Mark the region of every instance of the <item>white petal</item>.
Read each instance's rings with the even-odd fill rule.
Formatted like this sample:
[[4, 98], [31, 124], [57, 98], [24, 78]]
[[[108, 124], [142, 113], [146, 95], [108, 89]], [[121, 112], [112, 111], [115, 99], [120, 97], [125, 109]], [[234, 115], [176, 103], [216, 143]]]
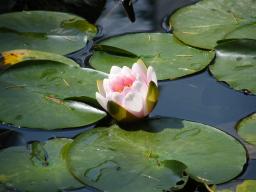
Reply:
[[106, 95], [105, 94], [106, 98], [112, 91], [110, 86], [109, 79], [104, 79], [103, 82], [103, 87], [105, 91]]
[[112, 66], [110, 72], [110, 74], [117, 74], [121, 72], [121, 68], [117, 66]]
[[154, 67], [149, 66], [149, 67], [147, 71], [147, 81], [148, 85], [152, 80], [157, 86], [157, 79], [156, 74], [153, 68]]
[[108, 100], [100, 94], [101, 93], [96, 92], [96, 99], [101, 106], [106, 110], [107, 110], [107, 104]]
[[111, 94], [110, 99], [111, 100], [120, 105], [122, 105], [123, 100], [124, 98], [120, 93], [116, 92], [112, 92], [112, 96]]
[[134, 92], [140, 93], [141, 96], [142, 94], [143, 99], [146, 100], [147, 93], [148, 91], [148, 87], [146, 83], [147, 82], [141, 81], [137, 81], [138, 80], [134, 81], [134, 82], [131, 88], [133, 93]]
[[136, 93], [132, 92], [134, 93], [129, 93], [125, 96], [124, 101], [122, 106], [128, 111], [137, 117], [144, 117], [144, 102], [142, 96], [138, 93]]
[[103, 81], [101, 80], [97, 80], [97, 86], [99, 93], [105, 97], [106, 95], [103, 85]]
[[123, 91], [122, 90], [121, 94], [124, 98], [130, 91], [131, 93], [132, 88], [130, 87], [125, 87]]
[[136, 77], [139, 76], [143, 78], [143, 80], [147, 81], [145, 80], [147, 80], [147, 75], [146, 77], [147, 73], [147, 69], [144, 63], [142, 62], [137, 62], [139, 63], [134, 63], [132, 67], [132, 71], [133, 73]]
[[124, 66], [121, 71], [122, 75], [128, 76], [132, 76], [132, 70], [126, 66]]

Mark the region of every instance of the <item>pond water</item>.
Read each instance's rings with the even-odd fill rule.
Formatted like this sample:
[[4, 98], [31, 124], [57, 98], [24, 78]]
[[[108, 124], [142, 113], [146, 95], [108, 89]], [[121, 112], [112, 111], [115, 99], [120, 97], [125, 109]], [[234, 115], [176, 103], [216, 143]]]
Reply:
[[[241, 119], [256, 111], [256, 96], [248, 95], [231, 89], [226, 84], [217, 82], [207, 69], [197, 74], [176, 80], [168, 81], [162, 81], [159, 83], [160, 89], [160, 98], [158, 104], [150, 116], [162, 116], [175, 117], [198, 122], [214, 126], [232, 135], [240, 140], [234, 128], [236, 123]], [[170, 13], [183, 6], [195, 3], [195, 0], [140, 0], [134, 1], [134, 7], [136, 15], [136, 21], [132, 24], [125, 14], [121, 5], [118, 1], [108, 0], [99, 18], [96, 23], [102, 30], [102, 35], [98, 40], [112, 36], [127, 33], [147, 31], [160, 32], [165, 32], [165, 19]], [[32, 130], [28, 130], [24, 128], [18, 128], [7, 125], [0, 125], [0, 148], [17, 145], [25, 144], [32, 141], [44, 141], [50, 138], [59, 137], [73, 137], [83, 131], [94, 127], [91, 126], [68, 130], [49, 131]], [[256, 179], [256, 152], [250, 146], [245, 144], [248, 150], [249, 162], [243, 173], [233, 181], [223, 185], [233, 185], [241, 180], [248, 179]], [[76, 60], [83, 65], [87, 65], [86, 60], [87, 48], [70, 55], [70, 57]], [[93, 189], [79, 189], [78, 191], [97, 191]]]

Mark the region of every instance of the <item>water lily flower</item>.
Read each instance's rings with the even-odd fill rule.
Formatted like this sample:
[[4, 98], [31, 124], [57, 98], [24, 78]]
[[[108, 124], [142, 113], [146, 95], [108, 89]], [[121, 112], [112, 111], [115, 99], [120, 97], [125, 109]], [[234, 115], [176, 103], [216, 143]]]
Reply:
[[112, 117], [118, 121], [133, 121], [144, 117], [148, 115], [153, 109], [156, 104], [158, 99], [159, 93], [157, 85], [157, 78], [154, 70], [150, 65], [148, 69], [140, 58], [136, 63], [134, 63], [131, 69], [125, 66], [121, 68], [116, 66], [112, 66], [110, 73], [106, 79], [97, 81], [98, 92], [96, 92], [96, 98], [98, 102]]

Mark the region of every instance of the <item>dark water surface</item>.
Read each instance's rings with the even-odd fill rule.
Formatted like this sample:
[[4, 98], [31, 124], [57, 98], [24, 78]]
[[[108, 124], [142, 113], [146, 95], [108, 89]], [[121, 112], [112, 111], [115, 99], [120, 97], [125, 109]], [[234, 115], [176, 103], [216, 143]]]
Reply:
[[[239, 139], [235, 130], [235, 126], [238, 121], [244, 117], [256, 111], [256, 96], [247, 95], [243, 93], [233, 90], [223, 83], [217, 82], [209, 73], [207, 69], [204, 71], [192, 76], [171, 81], [163, 81], [159, 83], [160, 91], [160, 98], [158, 103], [151, 116], [166, 116], [179, 118], [198, 122], [214, 126], [230, 134]], [[125, 14], [120, 2], [112, 0], [108, 0], [102, 13], [96, 24], [102, 27], [103, 38], [124, 33], [147, 31], [160, 32], [165, 32], [162, 27], [166, 24], [163, 23], [165, 17], [178, 8], [186, 5], [195, 3], [197, 0], [140, 0], [134, 1], [134, 7], [136, 14], [136, 23], [131, 23]], [[25, 144], [32, 141], [44, 141], [50, 138], [59, 137], [73, 137], [83, 131], [92, 128], [93, 126], [67, 130], [49, 131], [34, 130], [9, 126], [5, 125], [0, 125], [0, 148], [17, 145]], [[231, 186], [244, 179], [256, 179], [256, 151], [250, 146], [245, 144], [248, 150], [249, 161], [247, 167], [241, 175], [233, 181], [225, 185]], [[81, 63], [86, 55], [86, 48], [71, 56]], [[81, 189], [75, 191], [97, 191], [92, 189]]]

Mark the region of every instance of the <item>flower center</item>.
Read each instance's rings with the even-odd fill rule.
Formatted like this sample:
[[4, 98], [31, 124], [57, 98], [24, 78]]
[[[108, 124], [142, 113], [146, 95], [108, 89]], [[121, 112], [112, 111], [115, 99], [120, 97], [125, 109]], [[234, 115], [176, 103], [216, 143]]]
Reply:
[[121, 78], [120, 78], [112, 84], [112, 90], [115, 92], [119, 92], [119, 93], [123, 91], [125, 87], [131, 87], [135, 79], [136, 78], [130, 77], [123, 77]]

